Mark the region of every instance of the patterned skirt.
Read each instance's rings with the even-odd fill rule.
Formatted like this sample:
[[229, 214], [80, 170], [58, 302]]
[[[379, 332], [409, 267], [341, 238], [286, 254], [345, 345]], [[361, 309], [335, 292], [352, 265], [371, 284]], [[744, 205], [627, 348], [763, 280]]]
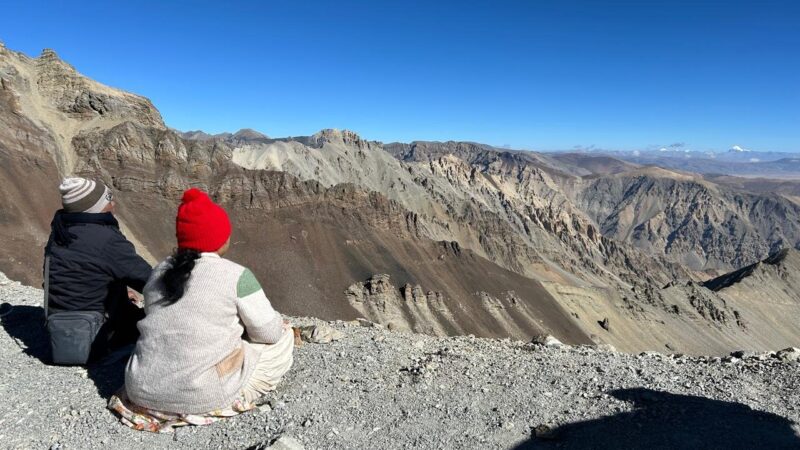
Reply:
[[123, 389], [111, 397], [107, 407], [118, 414], [122, 423], [136, 430], [147, 431], [159, 433], [172, 433], [176, 427], [191, 425], [207, 425], [227, 417], [231, 417], [256, 408], [255, 403], [247, 402], [241, 397], [236, 399], [231, 406], [201, 414], [185, 414], [167, 413], [138, 406], [129, 400]]
[[127, 397], [124, 388], [111, 397], [108, 404], [108, 408], [118, 414], [122, 423], [134, 429], [159, 433], [171, 433], [177, 427], [189, 425], [208, 425], [224, 418], [231, 417], [256, 408], [256, 401], [264, 394], [274, 389], [291, 366], [293, 362], [293, 345], [295, 341], [294, 333], [290, 328], [276, 344], [250, 344], [262, 346], [258, 362], [250, 379], [230, 406], [201, 414], [184, 414], [172, 413], [149, 409], [135, 404]]

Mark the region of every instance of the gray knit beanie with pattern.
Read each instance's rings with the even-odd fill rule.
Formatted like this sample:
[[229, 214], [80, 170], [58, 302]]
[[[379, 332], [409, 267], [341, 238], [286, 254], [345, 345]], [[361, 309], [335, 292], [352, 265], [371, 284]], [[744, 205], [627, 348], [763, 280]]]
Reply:
[[63, 180], [59, 187], [62, 198], [62, 202], [64, 211], [70, 213], [82, 212], [91, 213], [100, 213], [113, 199], [113, 195], [111, 191], [105, 184], [84, 178], [70, 177]]

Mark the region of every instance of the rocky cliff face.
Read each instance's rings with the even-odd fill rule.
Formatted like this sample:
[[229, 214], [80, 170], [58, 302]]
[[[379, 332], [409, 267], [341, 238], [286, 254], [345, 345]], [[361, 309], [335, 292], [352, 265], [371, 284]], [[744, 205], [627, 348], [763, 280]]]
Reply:
[[46, 99], [48, 106], [66, 114], [70, 118], [85, 121], [101, 118], [109, 121], [134, 120], [146, 126], [163, 128], [164, 124], [159, 113], [148, 99], [125, 92], [109, 88], [93, 81], [81, 75], [70, 65], [59, 58], [53, 50], [45, 49], [33, 63], [33, 69], [36, 75], [36, 86], [31, 85], [42, 99]]
[[[513, 188], [523, 194], [532, 185], [531, 197], [539, 201], [535, 209], [542, 211], [541, 199], [551, 200], [551, 209], [562, 209], [566, 215], [597, 227], [576, 233], [565, 227], [571, 241], [578, 235], [596, 232], [619, 243], [627, 243], [649, 255], [678, 263], [692, 270], [725, 271], [752, 263], [785, 247], [797, 247], [800, 243], [800, 208], [792, 196], [797, 187], [789, 182], [752, 181], [723, 178], [724, 185], [711, 182], [713, 178], [650, 167], [646, 168], [604, 156], [574, 155], [544, 155], [527, 152], [502, 151], [482, 144], [451, 142], [415, 142], [410, 144], [388, 144], [385, 149], [399, 159], [410, 162], [433, 161], [449, 155], [467, 163], [482, 174], [498, 177], [504, 169], [507, 175], [517, 176]], [[532, 182], [524, 177], [525, 171], [541, 172]], [[554, 227], [558, 235], [559, 226], [540, 221], [545, 228]], [[771, 194], [778, 187], [784, 195]]]
[[[422, 235], [455, 241], [501, 266], [540, 281], [594, 341], [612, 342], [625, 350], [634, 341], [639, 348], [660, 348], [690, 350], [686, 341], [709, 348], [724, 348], [726, 340], [733, 339], [740, 347], [750, 340], [747, 324], [748, 308], [735, 309], [719, 296], [694, 282], [702, 276], [669, 259], [671, 255], [641, 246], [635, 241], [604, 233], [590, 208], [578, 201], [592, 181], [591, 171], [546, 156], [517, 152], [503, 152], [484, 145], [467, 143], [348, 144], [337, 138], [312, 146], [307, 138], [234, 148], [234, 162], [252, 169], [285, 170], [302, 178], [315, 179], [325, 184], [351, 182], [365, 189], [380, 191], [417, 214]], [[411, 312], [420, 305], [409, 301], [402, 288], [392, 287], [387, 295], [369, 296], [350, 295], [351, 304], [365, 315], [420, 331], [438, 328], [417, 317], [429, 317]], [[639, 168], [605, 161], [593, 166], [594, 172], [609, 171], [608, 176]], [[357, 293], [370, 282], [352, 285]], [[396, 161], [386, 160], [386, 152], [395, 157]], [[494, 314], [498, 309], [488, 309], [484, 314]], [[754, 322], [755, 329], [766, 324]], [[485, 305], [493, 302], [484, 296]], [[641, 332], [645, 323], [648, 333]]]
[[51, 155], [62, 172], [67, 173], [73, 171], [75, 162], [71, 139], [84, 130], [95, 129], [105, 129], [125, 121], [132, 120], [145, 126], [163, 129], [164, 125], [160, 114], [148, 99], [103, 85], [81, 75], [70, 65], [58, 58], [54, 51], [46, 48], [38, 58], [31, 58], [0, 45], [0, 77], [6, 90], [13, 92], [13, 110], [30, 120], [50, 137], [55, 143]]
[[[709, 261], [743, 261], [772, 249], [777, 243], [756, 244], [769, 227], [767, 212], [781, 210], [788, 219], [795, 211], [781, 201], [770, 205], [765, 196], [739, 197], [715, 186], [674, 188], [650, 174], [637, 190], [625, 166], [614, 166], [613, 174], [598, 175], [609, 162], [594, 166], [593, 171], [543, 154], [499, 151], [481, 144], [453, 143], [384, 144], [363, 139], [351, 131], [325, 130], [308, 137], [273, 139], [252, 130], [213, 136], [198, 132], [183, 134], [167, 128], [148, 100], [89, 81], [48, 51], [36, 60], [0, 48], [0, 120], [6, 127], [0, 131], [0, 184], [11, 201], [3, 203], [0, 233], [11, 243], [0, 270], [36, 284], [41, 265], [40, 251], [48, 232], [48, 222], [59, 201], [55, 187], [60, 174], [72, 173], [100, 178], [116, 190], [123, 229], [152, 262], [172, 252], [175, 208], [183, 190], [192, 185], [205, 189], [228, 210], [235, 225], [231, 257], [252, 268], [267, 287], [268, 294], [281, 312], [331, 319], [365, 317], [394, 327], [434, 334], [469, 334], [526, 339], [535, 334], [551, 334], [568, 343], [609, 343], [625, 351], [660, 348], [692, 352], [761, 347], [788, 336], [788, 332], [763, 339], [754, 338], [771, 319], [760, 315], [757, 304], [737, 302], [698, 284], [699, 276], [681, 265], [693, 249], [721, 242], [728, 226], [739, 245], [715, 252], [704, 250], [702, 264], [689, 269], [713, 267]], [[681, 221], [677, 206], [667, 219], [654, 219], [656, 210], [697, 190], [695, 212], [737, 207], [736, 214], [699, 216], [696, 222]], [[646, 219], [654, 232], [635, 238], [623, 231]], [[790, 243], [797, 224], [774, 228], [770, 235]], [[658, 240], [672, 228], [674, 235], [669, 246]], [[746, 214], [754, 226], [741, 228], [738, 221]], [[633, 211], [634, 219], [621, 220], [625, 207]], [[32, 194], [41, 201], [30, 207], [25, 199]]]
[[[23, 186], [31, 169], [41, 165], [48, 173], [3, 208], [9, 218], [2, 231], [20, 242], [9, 255], [3, 269], [37, 285], [41, 266], [41, 250], [48, 233], [47, 222], [59, 205], [56, 187], [60, 175], [52, 155], [63, 153], [51, 137], [60, 120], [80, 125], [71, 129], [69, 172], [101, 179], [115, 189], [119, 207], [117, 215], [140, 250], [155, 262], [172, 251], [175, 208], [183, 190], [194, 185], [207, 190], [228, 209], [236, 228], [231, 256], [252, 268], [264, 282], [277, 309], [290, 314], [311, 314], [327, 318], [354, 318], [361, 313], [346, 300], [347, 286], [376, 272], [386, 273], [403, 284], [424, 283], [442, 294], [439, 299], [444, 309], [449, 309], [455, 325], [429, 331], [443, 334], [464, 333], [525, 338], [532, 333], [551, 332], [570, 342], [591, 342], [587, 336], [540, 284], [510, 272], [468, 251], [453, 251], [459, 246], [437, 243], [416, 214], [381, 193], [343, 182], [322, 184], [314, 179], [301, 180], [287, 172], [268, 170], [247, 170], [233, 163], [234, 145], [256, 145], [269, 140], [266, 136], [247, 130], [219, 137], [188, 139], [165, 127], [155, 115], [141, 115], [141, 104], [134, 95], [125, 108], [114, 103], [128, 94], [97, 86], [48, 54], [34, 61], [17, 54], [6, 54], [5, 67], [20, 66], [33, 73], [42, 60], [58, 68], [66, 88], [37, 91], [37, 106], [46, 105], [51, 115], [15, 108], [21, 99], [33, 96], [24, 77], [7, 81], [4, 99], [9, 106], [2, 116], [14, 133], [3, 133], [5, 186]], [[529, 317], [497, 318], [481, 316], [478, 292], [486, 291], [498, 296], [507, 284], [520, 290], [520, 302], [528, 304], [548, 321], [542, 324]], [[339, 148], [359, 159], [357, 152], [374, 152], [380, 149], [349, 132], [325, 130], [303, 141], [318, 149]], [[63, 101], [70, 86], [79, 86], [91, 98], [101, 98], [110, 107], [77, 112]], [[25, 206], [24, 195], [36, 191], [49, 202], [32, 211]], [[18, 139], [19, 135], [42, 148], [38, 151]], [[37, 225], [30, 235], [20, 234], [33, 223]], [[474, 282], [464, 283], [462, 276], [470, 276]], [[385, 153], [385, 161], [397, 161]], [[56, 74], [49, 83], [58, 84]]]
[[800, 312], [800, 291], [797, 287], [800, 282], [800, 251], [793, 249], [784, 249], [757, 263], [707, 281], [703, 285], [725, 301], [735, 309], [746, 309], [752, 313], [740, 316], [750, 321], [757, 320], [757, 324], [748, 326], [758, 328], [759, 339], [775, 342], [795, 342], [800, 331], [800, 324], [797, 320], [785, 321], [786, 317], [796, 317]]
[[782, 196], [767, 193], [759, 194], [733, 190], [708, 182], [697, 176], [678, 174], [660, 169], [648, 168], [585, 180], [579, 184], [575, 198], [578, 206], [595, 220], [603, 234], [614, 239], [628, 242], [650, 254], [661, 255], [695, 270], [728, 270], [752, 263], [785, 247], [800, 246], [800, 206]]

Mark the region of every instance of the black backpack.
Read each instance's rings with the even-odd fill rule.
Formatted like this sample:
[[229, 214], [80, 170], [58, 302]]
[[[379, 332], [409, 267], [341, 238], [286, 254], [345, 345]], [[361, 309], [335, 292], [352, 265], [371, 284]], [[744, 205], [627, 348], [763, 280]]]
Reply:
[[49, 269], [50, 257], [46, 255], [44, 271], [44, 308], [46, 328], [48, 331], [53, 363], [64, 365], [81, 365], [86, 364], [89, 358], [94, 340], [106, 319], [104, 313], [97, 311], [66, 311], [48, 314], [49, 292]]

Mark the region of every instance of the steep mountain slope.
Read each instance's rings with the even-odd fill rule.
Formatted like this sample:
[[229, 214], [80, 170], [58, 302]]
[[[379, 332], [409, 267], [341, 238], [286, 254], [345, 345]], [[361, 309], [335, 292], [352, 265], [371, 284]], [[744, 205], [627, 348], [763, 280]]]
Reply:
[[[655, 270], [643, 270], [646, 266], [660, 264], [634, 252], [627, 256], [624, 246], [605, 240], [583, 214], [572, 207], [569, 201], [560, 191], [554, 177], [568, 177], [546, 162], [527, 154], [501, 154], [478, 144], [446, 143], [452, 147], [443, 149], [432, 143], [422, 150], [420, 143], [415, 143], [411, 152], [399, 161], [390, 157], [379, 143], [365, 141], [350, 131], [325, 130], [310, 137], [234, 148], [233, 161], [246, 168], [287, 171], [303, 179], [313, 179], [329, 185], [346, 182], [383, 193], [418, 214], [425, 234], [434, 239], [455, 240], [506, 267], [531, 277], [558, 282], [576, 282], [583, 277], [600, 280], [622, 276], [632, 279], [662, 276], [660, 282], [669, 281], [662, 273], [680, 269], [659, 267]], [[601, 260], [616, 258], [615, 252], [625, 254], [628, 259], [639, 259], [640, 264], [625, 264], [622, 257], [613, 271], [603, 265]], [[397, 154], [398, 145], [385, 146], [389, 154]]]
[[687, 175], [655, 168], [645, 168], [602, 177], [588, 178], [579, 183], [575, 197], [577, 204], [597, 222], [604, 235], [630, 243], [651, 254], [662, 255], [696, 270], [728, 270], [752, 263], [784, 247], [800, 246], [800, 205], [776, 194], [757, 194], [729, 189], [709, 182], [698, 176]]
[[39, 248], [44, 246], [52, 212], [60, 206], [58, 194], [44, 184], [32, 180], [59, 180], [59, 172], [51, 155], [57, 152], [55, 140], [32, 121], [21, 114], [18, 101], [5, 78], [0, 78], [0, 193], [2, 201], [0, 205], [0, 240], [3, 244], [3, 250], [0, 254], [0, 264], [8, 275], [16, 279], [31, 281], [30, 273], [40, 267], [40, 258], [31, 258], [30, 247]]
[[[592, 285], [591, 289], [560, 283], [546, 283], [573, 313], [582, 317], [607, 317], [625, 327], [630, 316], [638, 317], [632, 331], [616, 329], [617, 334], [626, 334], [622, 341], [645, 340], [654, 348], [659, 344], [674, 349], [674, 341], [702, 341], [713, 347], [712, 341], [734, 339], [744, 348], [757, 347], [770, 339], [752, 332], [755, 337], [734, 337], [748, 334], [747, 323], [755, 330], [782, 325], [786, 320], [769, 323], [758, 318], [757, 304], [733, 304], [692, 281], [691, 274], [676, 272], [669, 263], [641, 257], [640, 253], [622, 245], [619, 250], [628, 265], [646, 266], [649, 273], [669, 273], [668, 277], [685, 281], [662, 284], [654, 277], [647, 283], [625, 288], [610, 282], [614, 277], [606, 277], [598, 282], [585, 277]], [[643, 168], [605, 158], [553, 158], [562, 163], [581, 164], [576, 167], [595, 174], [579, 177], [565, 175], [579, 170], [542, 162], [536, 155], [501, 151], [472, 143], [417, 143], [387, 146], [388, 150], [405, 161], [421, 160], [430, 162], [445, 157], [458, 157], [469, 163], [471, 169], [497, 180], [514, 178], [503, 173], [501, 167], [512, 175], [522, 170], [541, 170], [541, 180], [548, 180], [549, 193], [543, 194], [541, 185], [530, 201], [551, 198], [567, 204], [573, 200], [575, 207], [563, 207], [578, 222], [584, 212], [589, 213], [582, 219], [587, 223], [594, 225], [595, 208], [604, 204], [588, 201], [584, 196], [593, 183], [629, 177], [638, 177], [646, 182], [669, 182], [692, 185], [698, 177], [654, 168]], [[712, 217], [710, 226], [717, 226], [716, 235], [687, 233], [686, 239], [690, 242], [712, 235], [717, 241], [717, 249], [728, 248], [725, 258], [747, 260], [746, 243], [757, 245], [767, 234], [764, 229], [752, 231], [740, 238], [738, 248], [731, 249], [730, 243], [725, 243], [725, 221], [715, 225]], [[738, 218], [747, 224], [757, 221], [763, 224], [775, 223], [775, 230], [787, 229], [786, 234], [796, 235], [797, 222], [784, 222], [784, 215], [765, 216], [750, 204], [741, 201], [740, 210], [748, 211], [752, 217]], [[706, 183], [711, 191], [701, 205], [714, 205], [736, 195], [747, 196], [762, 205], [771, 201], [774, 196], [761, 196], [750, 193], [740, 193]], [[603, 262], [610, 271], [619, 273], [624, 265], [604, 257]], [[653, 207], [642, 202], [632, 208], [637, 214], [648, 215]], [[653, 200], [668, 202], [681, 195], [668, 190]], [[650, 335], [644, 338], [637, 328], [648, 321], [665, 326], [649, 325]], [[773, 248], [756, 248], [750, 252], [750, 259], [769, 253]], [[614, 299], [611, 307], [591, 294], [599, 288], [606, 299]], [[686, 325], [686, 321], [712, 324], [712, 331]], [[512, 189], [518, 195], [525, 185], [517, 177]], [[635, 240], [603, 231], [610, 237], [638, 244]], [[655, 248], [642, 246], [643, 253], [659, 255]], [[791, 209], [791, 203], [777, 198], [781, 205]], [[776, 238], [774, 248], [780, 248], [782, 241]], [[676, 234], [681, 233], [681, 226], [675, 225]], [[783, 343], [785, 338], [772, 335]], [[589, 253], [584, 249], [576, 249], [583, 254]], [[785, 329], [791, 330], [793, 326], [787, 323]], [[748, 295], [757, 296], [757, 289]], [[568, 234], [573, 242], [579, 240]], [[719, 268], [729, 267], [720, 263]], [[607, 242], [619, 242], [608, 238]]]
[[[302, 181], [284, 172], [244, 170], [231, 162], [231, 144], [251, 143], [269, 138], [247, 130], [223, 138], [186, 140], [129, 105], [115, 109], [119, 104], [109, 100], [107, 107], [92, 111], [101, 118], [87, 114], [76, 117], [70, 144], [70, 173], [97, 177], [114, 186], [119, 204], [118, 216], [140, 248], [156, 260], [168, 255], [174, 245], [174, 212], [182, 190], [195, 184], [209, 190], [228, 210], [236, 226], [231, 256], [256, 270], [278, 310], [291, 314], [310, 314], [325, 318], [354, 318], [361, 314], [344, 293], [349, 286], [378, 272], [387, 274], [401, 286], [422, 284], [440, 301], [433, 311], [419, 295], [398, 306], [409, 312], [397, 318], [396, 326], [427, 331], [435, 323], [437, 333], [471, 333], [488, 336], [513, 336], [525, 339], [534, 334], [554, 334], [568, 342], [589, 343], [590, 339], [541, 284], [502, 268], [454, 244], [436, 242], [419, 234], [417, 216], [377, 192], [368, 192], [343, 183], [328, 187], [314, 181]], [[2, 135], [4, 197], [2, 231], [13, 242], [6, 261], [0, 261], [3, 270], [38, 285], [41, 268], [41, 250], [48, 233], [48, 221], [60, 201], [55, 187], [60, 177], [51, 154], [62, 152], [50, 137], [60, 122], [50, 122], [55, 113], [36, 117], [37, 126], [17, 104], [20, 97], [31, 96], [29, 78], [19, 76], [2, 78], [4, 108], [0, 118], [10, 127]], [[51, 52], [34, 61], [10, 52], [3, 54], [4, 66], [35, 73], [42, 59], [70, 72], [61, 81], [77, 88], [76, 98], [126, 98], [106, 86], [99, 91], [68, 66], [54, 61]], [[37, 109], [59, 111], [63, 96], [47, 93], [37, 96]], [[29, 208], [24, 198], [33, 192], [45, 200]]]
[[[171, 132], [142, 128], [128, 122], [99, 135], [85, 135], [75, 140], [76, 152], [97, 166], [92, 170], [109, 175], [125, 200], [120, 214], [145, 246], [161, 255], [167, 255], [173, 245], [174, 215], [175, 207], [183, 187], [198, 183], [210, 190], [229, 212], [235, 227], [231, 257], [251, 267], [263, 280], [276, 307], [290, 314], [312, 314], [325, 318], [354, 318], [360, 314], [348, 300], [344, 292], [353, 282], [366, 279], [376, 272], [386, 273], [400, 283], [424, 284], [427, 290], [440, 293], [442, 308], [448, 313], [441, 333], [472, 333], [490, 336], [504, 335], [525, 336], [544, 332], [556, 334], [571, 342], [589, 342], [588, 338], [540, 284], [510, 272], [453, 245], [438, 243], [420, 236], [416, 215], [378, 193], [366, 192], [345, 184], [326, 187], [315, 181], [302, 181], [284, 172], [244, 170], [230, 163], [227, 150], [218, 142], [205, 146], [190, 142], [188, 146]], [[514, 293], [519, 304], [515, 311], [536, 311], [536, 318], [521, 313], [494, 318], [486, 312], [494, 307], [482, 298], [485, 291], [490, 297], [505, 299]], [[430, 312], [430, 308], [413, 299], [403, 307], [411, 310], [397, 324], [410, 329], [424, 329], [427, 325], [416, 318], [414, 312]], [[149, 210], [147, 216], [139, 216], [136, 211]]]
[[[327, 185], [348, 181], [367, 189], [380, 190], [417, 214], [420, 233], [460, 243], [507, 268], [542, 281], [547, 289], [596, 341], [610, 342], [622, 349], [667, 348], [693, 352], [735, 345], [746, 349], [751, 339], [743, 323], [748, 312], [731, 309], [720, 297], [695, 283], [669, 284], [675, 278], [690, 279], [694, 276], [678, 266], [601, 235], [590, 218], [572, 204], [569, 197], [579, 190], [582, 179], [571, 174], [578, 170], [531, 153], [503, 152], [478, 144], [449, 142], [382, 145], [362, 140], [352, 132], [325, 130], [313, 136], [234, 148], [233, 161], [253, 169], [285, 170], [305, 179], [316, 179]], [[390, 320], [390, 313], [379, 314], [368, 308], [359, 308], [367, 316]], [[387, 161], [382, 148], [399, 161]], [[613, 323], [608, 331], [600, 323]], [[356, 292], [369, 288], [356, 286]]]
[[701, 175], [656, 167], [643, 167], [602, 155], [578, 154], [550, 155], [563, 163], [573, 164], [589, 173], [576, 180], [567, 180], [566, 190], [575, 203], [595, 221], [605, 235], [628, 242], [650, 254], [663, 255], [692, 269], [719, 273], [753, 263], [785, 247], [797, 247], [800, 243], [798, 196], [800, 192], [800, 184], [792, 181], [737, 177], [722, 175]]
[[[528, 339], [534, 334], [552, 334], [570, 343], [610, 343], [624, 351], [667, 348], [688, 353], [724, 352], [732, 348], [770, 347], [771, 340], [758, 338], [762, 325], [755, 303], [733, 303], [699, 284], [698, 275], [667, 259], [675, 255], [618, 235], [599, 218], [621, 205], [626, 191], [616, 188], [633, 173], [606, 161], [592, 170], [542, 154], [500, 151], [481, 144], [448, 142], [381, 145], [347, 131], [325, 130], [308, 137], [273, 139], [249, 129], [213, 137], [196, 131], [186, 135], [167, 128], [148, 100], [89, 81], [49, 51], [35, 59], [3, 49], [0, 53], [0, 122], [0, 186], [7, 201], [0, 205], [0, 234], [11, 243], [0, 261], [0, 269], [32, 284], [39, 284], [41, 249], [48, 232], [48, 221], [60, 202], [55, 187], [60, 175], [71, 173], [100, 178], [114, 187], [125, 232], [152, 262], [167, 256], [174, 246], [174, 212], [182, 191], [189, 186], [203, 187], [227, 208], [235, 225], [231, 257], [254, 269], [279, 310], [290, 314], [349, 319], [362, 315], [394, 327], [436, 334], [470, 334]], [[741, 242], [756, 242], [769, 221], [761, 217], [759, 227], [742, 234]], [[770, 249], [744, 246], [731, 253], [743, 259]], [[708, 182], [707, 202], [731, 201]], [[633, 203], [636, 215], [651, 214], [643, 201]], [[788, 240], [795, 229], [789, 224], [777, 232]], [[654, 189], [654, 205], [671, 191]], [[587, 199], [593, 193], [603, 200], [595, 204]], [[788, 322], [798, 317], [791, 315], [774, 319]]]
[[0, 238], [4, 244], [4, 250], [0, 255], [0, 263], [8, 274], [30, 282], [38, 281], [41, 267], [41, 250], [46, 240], [53, 211], [59, 207], [60, 199], [56, 187], [61, 174], [70, 173], [77, 163], [71, 139], [84, 130], [104, 130], [130, 118], [155, 129], [163, 129], [164, 125], [158, 112], [146, 98], [109, 88], [82, 76], [50, 50], [44, 50], [39, 58], [34, 59], [8, 49], [0, 43], [0, 173], [0, 190], [3, 200], [0, 206]]
[[748, 314], [750, 321], [758, 321], [761, 325], [753, 325], [759, 329], [758, 339], [777, 343], [796, 343], [800, 332], [800, 321], [794, 320], [786, 321], [785, 317], [797, 317], [800, 311], [800, 251], [793, 249], [785, 249], [774, 254], [762, 261], [705, 282], [704, 286], [712, 290], [734, 308], [744, 308], [752, 312]]
[[148, 99], [105, 86], [81, 75], [70, 65], [58, 58], [54, 51], [46, 48], [38, 58], [32, 59], [21, 53], [12, 51], [0, 44], [0, 76], [13, 90], [16, 114], [21, 114], [48, 132], [54, 143], [52, 156], [61, 172], [71, 172], [76, 163], [71, 143], [72, 138], [83, 130], [94, 129], [105, 129], [127, 120], [133, 120], [146, 126], [164, 129], [162, 117]]

